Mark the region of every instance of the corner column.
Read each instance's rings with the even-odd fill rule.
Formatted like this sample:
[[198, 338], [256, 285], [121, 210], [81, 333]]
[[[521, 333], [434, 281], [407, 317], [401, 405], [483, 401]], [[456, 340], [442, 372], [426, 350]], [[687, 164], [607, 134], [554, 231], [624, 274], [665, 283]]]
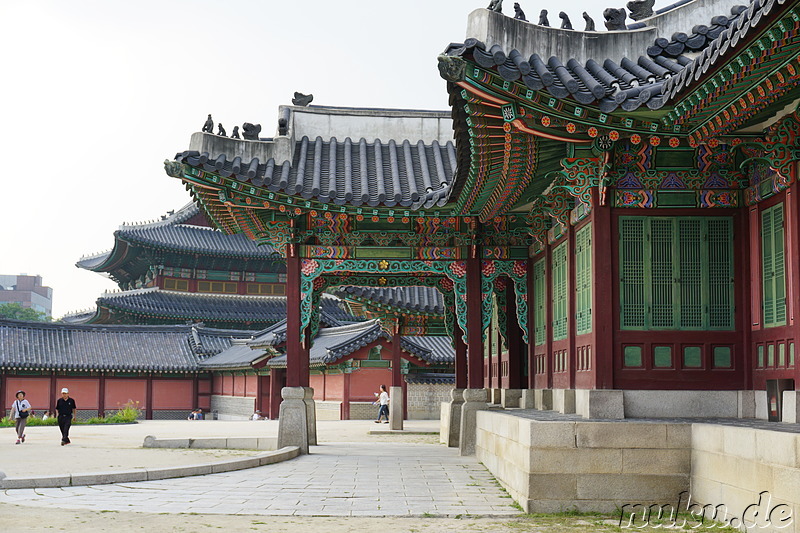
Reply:
[[[591, 364], [593, 369], [595, 389], [613, 389], [614, 347], [613, 335], [614, 327], [614, 317], [618, 315], [617, 299], [614, 294], [613, 266], [618, 254], [612, 252], [618, 249], [613, 241], [611, 219], [611, 210], [609, 206], [600, 204], [599, 191], [595, 188], [592, 193], [594, 208], [592, 219], [592, 244], [591, 248], [592, 274], [592, 334], [594, 338], [594, 345]], [[603, 312], [604, 306], [610, 306], [610, 312]]]
[[466, 290], [467, 304], [467, 345], [468, 389], [484, 389], [484, 374], [483, 370], [484, 364], [483, 341], [481, 269], [480, 246], [476, 244], [469, 247], [469, 256], [466, 261], [466, 268], [467, 286]]

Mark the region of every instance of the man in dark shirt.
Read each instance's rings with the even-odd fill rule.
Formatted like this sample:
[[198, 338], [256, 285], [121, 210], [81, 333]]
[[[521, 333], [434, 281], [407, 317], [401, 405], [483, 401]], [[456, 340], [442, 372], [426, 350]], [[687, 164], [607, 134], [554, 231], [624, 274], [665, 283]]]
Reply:
[[61, 393], [62, 397], [57, 401], [56, 408], [58, 415], [58, 422], [62, 435], [61, 446], [65, 445], [70, 443], [69, 432], [72, 422], [75, 418], [76, 403], [73, 399], [69, 397], [69, 390], [66, 388], [62, 388]]

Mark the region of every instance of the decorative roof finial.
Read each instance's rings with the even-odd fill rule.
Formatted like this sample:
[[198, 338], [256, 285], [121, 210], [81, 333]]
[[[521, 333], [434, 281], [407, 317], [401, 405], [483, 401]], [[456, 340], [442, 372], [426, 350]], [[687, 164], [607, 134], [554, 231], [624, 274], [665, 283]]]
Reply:
[[299, 92], [295, 92], [292, 101], [293, 105], [298, 106], [303, 106], [301, 107], [308, 106], [313, 100], [313, 94], [306, 95]]
[[583, 12], [583, 17], [586, 23], [586, 27], [585, 27], [584, 31], [596, 31], [595, 24], [594, 20], [589, 16], [587, 12]]
[[208, 117], [204, 124], [203, 128], [202, 128], [201, 132], [212, 133], [213, 135], [214, 122], [213, 122], [211, 114], [208, 114]]
[[565, 29], [572, 30], [573, 28], [570, 21], [569, 17], [565, 12], [561, 11], [558, 16], [562, 19], [561, 29]]
[[656, 0], [632, 0], [627, 3], [627, 7], [630, 12], [630, 16], [633, 20], [638, 21], [650, 17], [654, 14], [653, 7]]
[[244, 123], [242, 127], [242, 132], [244, 140], [259, 140], [259, 136], [261, 129], [261, 124]]
[[490, 0], [490, 5], [486, 8], [494, 12], [502, 13], [502, 4], [503, 0]]
[[605, 19], [605, 26], [610, 31], [626, 30], [627, 28], [625, 21], [627, 14], [624, 8], [608, 8], [603, 11], [603, 15]]
[[514, 4], [514, 8], [515, 14], [514, 19], [521, 20], [527, 22], [528, 22], [524, 12], [521, 8], [519, 4], [520, 3], [515, 2]]
[[539, 20], [538, 24], [544, 26], [549, 26], [549, 22], [547, 17], [548, 13], [547, 9], [542, 9], [540, 13]]

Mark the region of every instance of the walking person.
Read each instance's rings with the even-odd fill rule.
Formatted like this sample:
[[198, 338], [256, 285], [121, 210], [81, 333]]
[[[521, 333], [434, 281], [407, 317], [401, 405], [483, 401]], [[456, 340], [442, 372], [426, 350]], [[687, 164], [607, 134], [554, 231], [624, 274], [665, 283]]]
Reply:
[[75, 418], [76, 404], [74, 399], [70, 397], [68, 388], [62, 388], [61, 393], [62, 397], [57, 401], [56, 410], [58, 417], [58, 423], [62, 434], [61, 445], [70, 444], [69, 433], [72, 422]]
[[375, 393], [378, 398], [374, 403], [379, 405], [378, 417], [375, 423], [381, 423], [381, 418], [385, 415], [386, 419], [384, 423], [389, 423], [389, 396], [385, 385], [380, 385], [380, 393]]
[[12, 405], [11, 412], [11, 418], [15, 421], [15, 425], [17, 437], [16, 444], [25, 443], [25, 435], [24, 431], [27, 424], [28, 418], [31, 412], [31, 404], [25, 399], [26, 393], [21, 390], [16, 393], [16, 398]]

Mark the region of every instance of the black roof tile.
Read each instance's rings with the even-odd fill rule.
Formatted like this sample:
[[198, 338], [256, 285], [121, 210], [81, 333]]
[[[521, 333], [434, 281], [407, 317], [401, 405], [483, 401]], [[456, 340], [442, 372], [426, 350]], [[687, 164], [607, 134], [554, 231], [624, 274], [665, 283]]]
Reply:
[[199, 362], [202, 357], [214, 354], [230, 346], [231, 338], [245, 338], [252, 333], [238, 330], [224, 330], [187, 325], [159, 326], [135, 326], [83, 325], [0, 320], [0, 367], [10, 369], [66, 370], [192, 372], [200, 370]]
[[[263, 323], [279, 322], [286, 319], [286, 296], [255, 296], [190, 293], [163, 290], [156, 288], [148, 288], [105, 294], [97, 299], [97, 306], [125, 311], [132, 314], [190, 320], [203, 320], [223, 322], [240, 322]], [[338, 298], [325, 295], [320, 302], [321, 309], [328, 315], [337, 320], [348, 322], [359, 320], [349, 313]]]
[[444, 314], [444, 302], [442, 296], [436, 288], [416, 286], [403, 287], [381, 288], [350, 286], [341, 286], [335, 293], [344, 298], [349, 295], [365, 300], [370, 300], [379, 304], [388, 305], [400, 309], [432, 314]]
[[212, 159], [208, 153], [189, 151], [176, 154], [175, 159], [190, 166], [214, 172], [275, 191], [327, 203], [375, 206], [400, 206], [414, 209], [444, 204], [449, 197], [456, 163], [455, 145], [451, 142], [441, 145], [437, 140], [428, 146], [422, 141], [374, 141], [330, 138], [324, 141], [320, 136], [313, 140], [306, 136], [296, 143], [293, 161], [276, 162], [273, 158], [262, 162], [256, 158], [244, 163], [237, 157], [230, 161], [224, 153]]

